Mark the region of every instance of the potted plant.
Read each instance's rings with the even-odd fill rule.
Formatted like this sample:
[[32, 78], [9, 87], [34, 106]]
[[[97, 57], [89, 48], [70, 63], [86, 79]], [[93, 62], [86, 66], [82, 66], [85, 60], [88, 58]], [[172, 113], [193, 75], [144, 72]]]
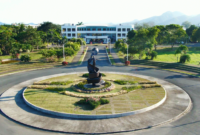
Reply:
[[130, 61], [125, 61], [125, 65], [127, 66], [130, 65]]
[[62, 65], [66, 66], [64, 65], [68, 65], [68, 62], [64, 61], [63, 60]]

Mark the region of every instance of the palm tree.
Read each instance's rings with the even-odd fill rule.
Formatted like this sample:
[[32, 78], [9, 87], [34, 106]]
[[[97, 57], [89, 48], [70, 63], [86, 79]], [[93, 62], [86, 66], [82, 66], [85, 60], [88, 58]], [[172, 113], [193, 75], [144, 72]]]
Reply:
[[77, 25], [83, 25], [83, 22], [77, 22], [79, 23], [75, 25], [79, 26]]

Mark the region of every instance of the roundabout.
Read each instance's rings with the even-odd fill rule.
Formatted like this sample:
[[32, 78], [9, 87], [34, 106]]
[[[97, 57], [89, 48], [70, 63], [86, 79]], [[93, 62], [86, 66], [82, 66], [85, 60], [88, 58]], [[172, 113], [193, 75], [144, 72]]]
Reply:
[[[183, 124], [192, 122], [194, 119], [196, 107], [195, 100], [196, 102], [195, 95], [191, 93], [194, 89], [198, 89], [198, 78], [192, 78], [188, 76], [181, 75], [183, 78], [173, 78], [177, 77], [177, 73], [172, 73], [167, 71], [163, 71], [152, 69], [141, 68], [127, 67], [118, 67], [106, 65], [105, 62], [101, 68], [101, 72], [119, 72], [127, 74], [141, 75], [148, 76], [150, 80], [157, 79], [164, 83], [162, 86], [166, 86], [170, 89], [168, 91], [173, 93], [167, 95], [166, 101], [161, 105], [152, 110], [138, 114], [126, 116], [118, 118], [105, 119], [89, 120], [69, 119], [56, 116], [44, 113], [36, 110], [26, 105], [22, 97], [23, 91], [28, 85], [32, 84], [36, 81], [38, 81], [38, 78], [45, 79], [45, 76], [53, 75], [57, 75], [63, 73], [81, 72], [86, 71], [86, 69], [83, 62], [83, 66], [70, 68], [61, 68], [42, 70], [34, 71], [23, 73], [19, 73], [14, 75], [8, 76], [3, 77], [3, 81], [0, 82], [2, 90], [6, 91], [1, 95], [1, 102], [0, 106], [1, 110], [5, 115], [1, 116], [1, 121], [5, 124], [1, 125], [1, 130], [3, 134], [8, 134], [8, 128], [12, 130], [14, 134], [33, 134], [55, 134], [57, 133], [47, 132], [48, 131], [56, 131], [68, 133], [108, 133], [127, 132], [123, 134], [127, 134], [170, 134], [175, 134], [179, 132], [183, 133], [196, 132], [196, 130], [191, 131], [189, 128], [184, 130], [176, 127]], [[190, 98], [186, 98], [188, 95], [180, 88], [182, 88], [191, 94], [193, 98], [194, 103], [194, 107], [191, 112], [187, 113], [191, 110], [191, 105]], [[139, 132], [132, 132], [132, 131], [144, 129], [159, 126], [159, 127], [146, 130]], [[8, 116], [6, 119], [2, 118], [2, 117]], [[191, 125], [182, 125], [188, 127]], [[17, 124], [22, 122], [22, 125]], [[17, 122], [9, 121], [13, 120]], [[29, 127], [35, 127], [36, 129]], [[44, 131], [38, 129], [42, 129], [46, 131]], [[5, 123], [10, 123], [9, 125]], [[198, 115], [196, 118], [198, 119]], [[25, 126], [29, 126], [28, 128]], [[180, 91], [173, 91], [178, 90]], [[189, 113], [186, 115], [184, 114]], [[191, 124], [194, 125], [195, 123]]]

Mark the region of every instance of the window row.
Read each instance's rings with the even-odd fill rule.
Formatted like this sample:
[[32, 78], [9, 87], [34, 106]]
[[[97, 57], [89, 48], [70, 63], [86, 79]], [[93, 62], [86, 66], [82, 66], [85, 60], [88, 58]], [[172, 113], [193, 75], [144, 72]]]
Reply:
[[118, 37], [126, 37], [126, 34], [118, 34]]
[[76, 37], [76, 34], [67, 34], [67, 37]]
[[116, 31], [116, 28], [78, 28], [77, 31]]
[[[69, 32], [73, 31], [71, 32], [74, 32], [77, 30], [74, 28], [68, 28], [67, 31]], [[66, 28], [62, 28], [64, 29], [61, 31], [66, 32]]]
[[125, 29], [127, 28], [118, 28], [118, 31], [130, 31], [130, 28]]

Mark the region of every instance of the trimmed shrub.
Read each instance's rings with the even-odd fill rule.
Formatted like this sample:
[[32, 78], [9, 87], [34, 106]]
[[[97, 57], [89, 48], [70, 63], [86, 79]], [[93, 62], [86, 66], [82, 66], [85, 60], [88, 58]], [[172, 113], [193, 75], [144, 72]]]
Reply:
[[31, 57], [27, 55], [21, 55], [21, 56], [20, 60], [24, 62], [29, 62], [31, 59]]
[[68, 65], [68, 62], [64, 61], [63, 60], [62, 65], [66, 66], [64, 65]]
[[85, 98], [80, 100], [76, 102], [76, 104], [83, 105], [90, 105], [92, 110], [93, 109], [94, 109], [98, 107], [99, 105], [104, 104], [108, 104], [109, 102], [109, 100], [100, 98], [88, 97], [90, 98]]
[[185, 54], [181, 56], [180, 59], [180, 63], [185, 63], [187, 61], [188, 63], [191, 59], [190, 55], [186, 54]]
[[66, 81], [64, 82], [51, 82], [50, 85], [67, 85], [71, 83], [73, 83], [73, 81]]
[[152, 60], [157, 57], [157, 52], [155, 51], [153, 51], [150, 53], [151, 59]]
[[131, 84], [135, 84], [138, 83], [134, 81], [122, 80], [115, 80], [114, 82], [121, 85]]

